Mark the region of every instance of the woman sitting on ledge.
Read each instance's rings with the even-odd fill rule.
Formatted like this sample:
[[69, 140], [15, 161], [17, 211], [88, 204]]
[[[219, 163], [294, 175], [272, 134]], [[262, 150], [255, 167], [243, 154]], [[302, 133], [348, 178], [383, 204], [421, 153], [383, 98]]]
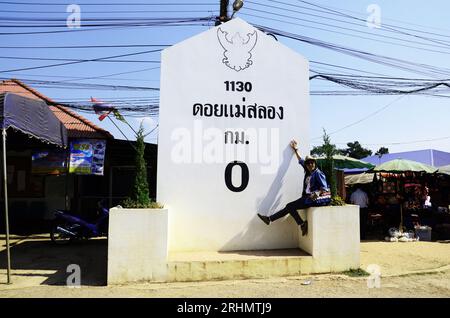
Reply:
[[287, 204], [286, 207], [270, 216], [266, 216], [258, 213], [259, 218], [268, 225], [272, 222], [281, 218], [288, 214], [289, 214], [295, 219], [296, 223], [300, 226], [303, 236], [307, 234], [308, 228], [307, 220], [303, 221], [297, 211], [297, 210], [312, 207], [328, 205], [331, 201], [331, 197], [325, 175], [322, 171], [317, 168], [316, 162], [315, 158], [308, 156], [303, 160], [298, 152], [297, 142], [293, 139], [290, 144], [295, 153], [300, 165], [304, 168], [305, 173], [302, 196], [298, 199]]

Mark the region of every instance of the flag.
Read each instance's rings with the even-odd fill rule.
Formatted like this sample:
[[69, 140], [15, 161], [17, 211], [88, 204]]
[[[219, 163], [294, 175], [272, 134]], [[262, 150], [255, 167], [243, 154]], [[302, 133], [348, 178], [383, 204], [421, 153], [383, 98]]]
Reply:
[[100, 115], [98, 119], [101, 121], [107, 117], [111, 112], [115, 111], [115, 108], [110, 105], [106, 104], [103, 102], [99, 100], [92, 97], [91, 98], [91, 102], [94, 103], [93, 106], [93, 108], [96, 114], [99, 115]]
[[125, 123], [127, 123], [124, 117], [121, 115], [117, 109], [113, 109], [112, 111], [116, 119], [121, 121]]

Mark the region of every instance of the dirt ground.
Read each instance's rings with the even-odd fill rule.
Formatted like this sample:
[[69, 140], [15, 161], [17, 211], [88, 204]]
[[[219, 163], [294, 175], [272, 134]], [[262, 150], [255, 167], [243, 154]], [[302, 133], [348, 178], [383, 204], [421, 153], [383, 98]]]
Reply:
[[[351, 277], [345, 274], [327, 274], [280, 278], [184, 283], [152, 283], [110, 287], [104, 286], [106, 282], [106, 269], [107, 241], [103, 239], [80, 242], [68, 247], [52, 245], [46, 234], [30, 237], [14, 237], [11, 250], [13, 262], [13, 284], [6, 286], [6, 258], [3, 237], [0, 236], [0, 297], [82, 297], [86, 298], [101, 297], [181, 297], [188, 298], [195, 297], [252, 298], [279, 297], [294, 298], [317, 297], [450, 297], [450, 242], [417, 242], [405, 243], [365, 242], [361, 243], [361, 268], [366, 269], [369, 264], [377, 264], [381, 270], [381, 288], [368, 288], [367, 277]], [[82, 269], [81, 288], [70, 288], [65, 285], [69, 273], [66, 272], [68, 264], [78, 264]], [[311, 281], [310, 285], [302, 285], [307, 281]]]

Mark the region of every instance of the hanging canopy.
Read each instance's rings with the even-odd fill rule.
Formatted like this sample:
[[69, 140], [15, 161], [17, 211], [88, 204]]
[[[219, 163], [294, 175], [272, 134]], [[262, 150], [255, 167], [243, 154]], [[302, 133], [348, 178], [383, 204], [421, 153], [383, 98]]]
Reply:
[[28, 98], [11, 93], [0, 94], [0, 128], [12, 128], [30, 136], [37, 138], [44, 142], [51, 143], [61, 147], [67, 147], [67, 132], [62, 122], [58, 120], [45, 102], [38, 100]]
[[377, 166], [371, 171], [376, 172], [389, 172], [393, 173], [412, 172], [416, 172], [435, 173], [438, 169], [433, 167], [422, 163], [409, 160], [401, 159], [396, 159], [384, 163]]
[[450, 165], [446, 165], [446, 166], [439, 167], [438, 172], [439, 173], [450, 175]]
[[348, 185], [361, 184], [365, 184], [372, 183], [374, 178], [374, 174], [372, 173], [360, 173], [362, 174], [349, 175], [345, 176], [345, 184]]
[[[334, 164], [334, 168], [339, 170], [346, 169], [363, 169], [365, 168], [370, 169], [375, 167], [375, 165], [353, 158], [341, 155], [334, 155], [333, 158]], [[327, 159], [324, 157], [320, 157], [316, 159], [320, 163]]]

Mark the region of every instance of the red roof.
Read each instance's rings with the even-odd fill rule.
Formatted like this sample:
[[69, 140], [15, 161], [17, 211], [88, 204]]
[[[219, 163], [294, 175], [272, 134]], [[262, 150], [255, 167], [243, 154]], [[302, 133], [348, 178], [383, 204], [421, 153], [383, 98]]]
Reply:
[[[69, 138], [113, 138], [113, 136], [107, 131], [99, 127], [85, 118], [66, 107], [59, 105], [49, 106], [49, 107], [58, 119], [63, 123], [67, 130]], [[45, 102], [54, 104], [55, 102], [46, 96], [40, 93], [27, 85], [16, 79], [11, 79], [0, 82], [0, 93], [10, 92], [30, 98], [43, 100]]]

